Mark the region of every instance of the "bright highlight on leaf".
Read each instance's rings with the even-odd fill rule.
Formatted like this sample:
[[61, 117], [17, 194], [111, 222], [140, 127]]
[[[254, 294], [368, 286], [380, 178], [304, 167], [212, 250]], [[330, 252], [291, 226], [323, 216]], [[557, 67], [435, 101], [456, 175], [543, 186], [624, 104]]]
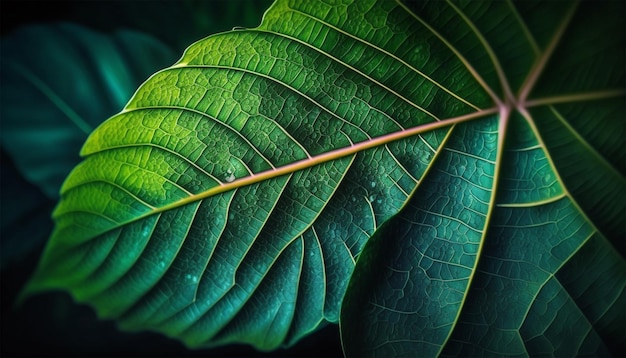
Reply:
[[340, 322], [344, 348], [348, 356], [521, 355], [571, 355], [619, 353], [624, 324], [626, 265], [623, 239], [626, 185], [623, 2], [414, 2], [370, 1], [336, 2], [279, 0], [269, 9], [259, 27], [213, 35], [190, 46], [177, 64], [154, 75], [140, 88], [125, 109], [95, 130], [82, 149], [83, 160], [66, 179], [55, 214], [56, 228], [28, 291], [61, 288], [94, 307], [102, 318], [115, 318], [123, 329], [160, 331], [195, 348], [241, 342], [266, 350], [293, 344], [325, 322]]

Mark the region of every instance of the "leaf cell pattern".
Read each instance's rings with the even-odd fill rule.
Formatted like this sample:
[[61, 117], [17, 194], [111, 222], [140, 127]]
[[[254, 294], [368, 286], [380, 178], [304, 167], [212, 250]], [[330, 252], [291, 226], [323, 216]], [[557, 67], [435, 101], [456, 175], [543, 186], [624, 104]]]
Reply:
[[79, 301], [92, 305], [102, 317], [116, 319], [124, 330], [152, 329], [176, 338], [193, 348], [243, 342], [264, 350], [293, 344], [325, 322], [340, 322], [346, 355], [390, 356], [423, 355], [565, 355], [614, 353], [621, 348], [609, 343], [624, 331], [626, 267], [623, 238], [626, 184], [623, 144], [624, 122], [624, 37], [609, 35], [623, 33], [622, 3], [509, 2], [278, 1], [268, 10], [260, 27], [216, 34], [191, 45], [177, 64], [153, 75], [136, 93], [124, 110], [94, 131], [81, 150], [85, 158], [66, 179], [55, 215], [56, 229], [28, 290], [65, 288]]

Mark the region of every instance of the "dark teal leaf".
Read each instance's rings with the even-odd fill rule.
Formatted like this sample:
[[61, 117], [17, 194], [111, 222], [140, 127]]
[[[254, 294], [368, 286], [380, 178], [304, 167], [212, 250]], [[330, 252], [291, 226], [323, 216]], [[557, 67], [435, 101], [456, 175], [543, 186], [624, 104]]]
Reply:
[[624, 136], [624, 3], [515, 2], [433, 3], [411, 4], [405, 11], [412, 13], [418, 22], [432, 26], [425, 32], [438, 33], [457, 49], [481, 75], [498, 96], [495, 100], [501, 110], [499, 118], [458, 125], [454, 128], [442, 150], [404, 208], [377, 231], [361, 253], [344, 300], [341, 325], [345, 351], [348, 356], [592, 356], [623, 355], [623, 335], [626, 330], [626, 263], [624, 259], [624, 218], [626, 194]]

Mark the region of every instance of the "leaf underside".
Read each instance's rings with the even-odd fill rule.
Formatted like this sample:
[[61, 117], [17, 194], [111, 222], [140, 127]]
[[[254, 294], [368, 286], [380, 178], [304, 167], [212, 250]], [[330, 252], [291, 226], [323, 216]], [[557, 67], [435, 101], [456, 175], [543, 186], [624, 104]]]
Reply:
[[276, 1], [258, 28], [219, 33], [191, 45], [177, 64], [154, 75], [136, 93], [125, 109], [95, 130], [82, 148], [84, 159], [65, 180], [55, 214], [56, 228], [28, 291], [61, 288], [94, 307], [102, 318], [115, 318], [123, 329], [152, 329], [177, 338], [193, 348], [245, 342], [265, 351], [294, 343], [326, 321], [340, 323], [346, 355], [400, 356], [463, 355], [605, 354], [623, 349], [612, 344], [624, 331], [626, 267], [623, 239], [626, 185], [624, 143], [624, 3], [516, 2], [426, 2], [358, 1], [343, 3]]

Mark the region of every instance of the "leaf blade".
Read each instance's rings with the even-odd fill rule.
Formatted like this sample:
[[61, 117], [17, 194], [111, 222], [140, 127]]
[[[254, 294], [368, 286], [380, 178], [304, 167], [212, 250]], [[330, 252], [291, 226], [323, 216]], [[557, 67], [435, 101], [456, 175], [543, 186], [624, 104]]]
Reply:
[[[91, 303], [101, 315], [117, 319], [125, 329], [149, 328], [177, 338], [192, 347], [244, 342], [265, 351], [293, 342], [322, 324], [341, 320], [347, 353], [370, 353], [369, 348], [385, 347], [385, 354], [413, 353], [412, 334], [427, 336], [424, 352], [435, 354], [475, 353], [526, 354], [545, 349], [542, 341], [533, 346], [535, 319], [546, 323], [537, 308], [555, 292], [569, 313], [578, 304], [553, 276], [587, 242], [596, 240], [593, 226], [559, 175], [565, 170], [554, 165], [557, 149], [545, 144], [550, 131], [535, 122], [524, 106], [533, 103], [530, 113], [545, 110], [545, 100], [581, 98], [554, 90], [538, 100], [528, 84], [542, 83], [544, 71], [539, 71], [561, 47], [532, 38], [537, 29], [522, 26], [527, 14], [538, 10], [509, 3], [436, 3], [422, 5], [381, 2], [328, 5], [279, 1], [270, 9], [259, 28], [217, 34], [190, 46], [179, 63], [154, 75], [133, 97], [125, 109], [95, 131], [83, 148], [85, 159], [67, 179], [56, 214], [57, 228], [31, 287], [65, 287], [78, 299]], [[370, 336], [352, 333], [371, 325], [386, 326], [360, 296], [377, 298], [405, 294], [415, 301], [389, 315], [393, 319], [404, 315], [406, 322]], [[426, 274], [408, 288], [390, 289], [382, 274], [374, 275], [380, 264], [391, 275], [398, 254], [402, 265], [424, 264]], [[530, 243], [555, 256], [548, 263], [520, 256], [501, 237], [539, 237], [556, 233], [554, 241]], [[501, 34], [521, 36], [531, 53], [519, 59], [502, 49], [510, 45]], [[533, 278], [516, 287], [516, 261], [531, 265]], [[503, 12], [518, 25], [509, 30], [493, 20], [492, 12]], [[120, 260], [126, 238], [141, 237], [127, 261]], [[492, 287], [493, 297], [483, 297], [479, 287], [500, 284], [513, 287], [508, 293]], [[592, 88], [588, 99], [597, 99], [614, 90], [615, 86]], [[404, 229], [397, 237], [413, 240], [415, 250], [399, 250], [408, 242], [384, 239]], [[438, 314], [431, 321], [420, 322], [419, 306]], [[581, 349], [605, 349], [596, 338], [584, 341]], [[510, 306], [515, 312], [482, 324]], [[441, 19], [458, 20], [453, 27], [439, 26]], [[548, 26], [537, 31], [553, 35], [558, 27]], [[55, 271], [47, 271], [58, 259], [66, 262]], [[513, 97], [516, 87], [523, 87], [521, 101]], [[549, 333], [541, 338], [561, 348]], [[569, 10], [555, 7], [547, 10], [565, 15]], [[525, 342], [519, 334], [522, 325], [529, 332]], [[532, 307], [528, 320], [519, 313]], [[442, 294], [444, 305], [429, 292]], [[471, 41], [465, 41], [461, 30], [470, 33]], [[413, 331], [414, 324], [431, 325]], [[600, 151], [616, 150], [612, 143]], [[400, 343], [383, 345], [390, 338]], [[471, 310], [488, 306], [484, 313]]]

